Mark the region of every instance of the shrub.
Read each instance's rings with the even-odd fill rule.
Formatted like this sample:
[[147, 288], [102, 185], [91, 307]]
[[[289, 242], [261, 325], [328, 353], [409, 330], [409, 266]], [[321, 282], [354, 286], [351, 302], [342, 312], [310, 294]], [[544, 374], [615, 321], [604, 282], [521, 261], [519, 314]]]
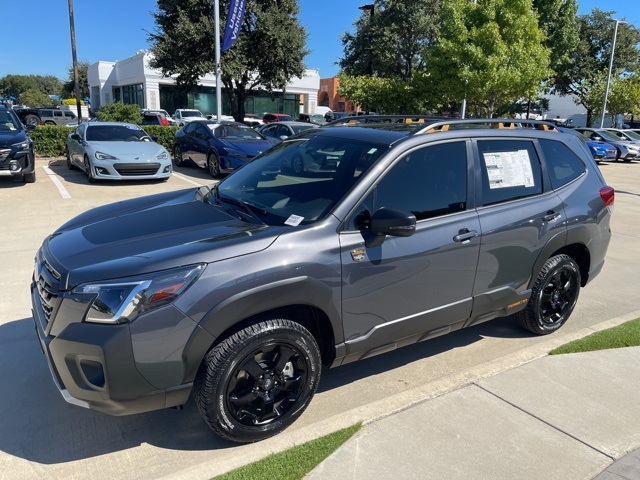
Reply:
[[145, 125], [141, 127], [152, 137], [157, 137], [156, 142], [163, 146], [171, 153], [173, 149], [175, 134], [179, 127], [175, 126]]
[[121, 102], [116, 102], [102, 105], [97, 113], [98, 120], [107, 122], [125, 122], [135, 124], [139, 124], [142, 119], [140, 113], [140, 107], [136, 104], [124, 104]]
[[32, 138], [36, 155], [43, 156], [63, 156], [65, 151], [65, 142], [67, 135], [73, 130], [65, 126], [59, 125], [42, 125], [32, 130], [28, 131], [28, 135]]
[[[65, 99], [62, 101], [62, 105], [77, 105], [76, 99], [74, 98], [70, 99]], [[84, 107], [85, 103], [83, 100], [80, 100], [80, 105]]]

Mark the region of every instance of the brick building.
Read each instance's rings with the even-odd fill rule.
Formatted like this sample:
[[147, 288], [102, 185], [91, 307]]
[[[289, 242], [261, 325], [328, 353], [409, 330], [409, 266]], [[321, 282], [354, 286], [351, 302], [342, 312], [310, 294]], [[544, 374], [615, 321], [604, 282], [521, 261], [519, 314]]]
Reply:
[[357, 110], [357, 111], [361, 110], [359, 106], [354, 106], [353, 101], [347, 100], [339, 95], [337, 92], [339, 85], [339, 77], [333, 77], [331, 78], [320, 79], [320, 88], [318, 92], [318, 106], [329, 107], [332, 111], [341, 112]]

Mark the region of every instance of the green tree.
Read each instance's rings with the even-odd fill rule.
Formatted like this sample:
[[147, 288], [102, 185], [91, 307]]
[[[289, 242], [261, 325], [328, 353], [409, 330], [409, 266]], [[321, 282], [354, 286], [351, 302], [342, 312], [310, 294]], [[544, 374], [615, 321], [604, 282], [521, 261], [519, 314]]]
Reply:
[[607, 110], [614, 119], [619, 114], [625, 115], [634, 113], [640, 111], [640, 79], [637, 74], [632, 76], [618, 78], [611, 84], [607, 104]]
[[140, 107], [136, 104], [124, 104], [120, 102], [114, 102], [108, 104], [102, 105], [96, 115], [99, 121], [122, 122], [137, 124], [141, 123]]
[[[78, 67], [78, 81], [80, 93], [80, 98], [83, 99], [89, 97], [90, 95], [88, 80], [88, 73], [89, 61], [78, 61], [77, 65]], [[68, 79], [64, 84], [62, 90], [62, 96], [66, 98], [75, 98], [75, 91], [74, 70], [72, 65], [68, 69]]]
[[[302, 77], [305, 69], [303, 60], [308, 52], [305, 48], [307, 35], [297, 18], [299, 8], [297, 0], [248, 0], [240, 34], [235, 44], [225, 52], [221, 60], [221, 74], [222, 84], [230, 95], [232, 115], [239, 121], [244, 118], [246, 100], [254, 90], [264, 89], [271, 94], [275, 90], [285, 90], [287, 83], [294, 77]], [[148, 35], [152, 54], [151, 67], [160, 69], [165, 76], [176, 75], [176, 84], [186, 90], [193, 89], [200, 77], [215, 70], [215, 60], [214, 14], [211, 0], [158, 0], [158, 11], [153, 14], [155, 22], [155, 32]], [[221, 5], [221, 29], [223, 29], [229, 2], [222, 0]]]
[[347, 74], [353, 76], [373, 74], [383, 78], [395, 78], [410, 80], [415, 72], [424, 72], [424, 62], [422, 56], [425, 47], [432, 43], [437, 33], [439, 21], [439, 0], [375, 0], [372, 10], [365, 9], [355, 23], [355, 33], [346, 32], [341, 39], [345, 55], [339, 61], [340, 68]]
[[442, 5], [442, 27], [438, 45], [428, 50], [427, 63], [431, 76], [440, 90], [445, 101], [456, 102], [466, 97], [470, 110], [477, 115], [493, 116], [500, 105], [514, 102], [521, 98], [534, 98], [541, 89], [542, 82], [550, 77], [549, 50], [543, 46], [544, 36], [538, 25], [537, 15], [532, 11], [531, 0], [504, 0], [482, 1], [476, 4], [465, 0], [449, 0]]
[[53, 106], [57, 104], [57, 102], [48, 96], [43, 93], [38, 89], [32, 88], [21, 93], [20, 98], [20, 103], [30, 107], [49, 106]]
[[34, 75], [33, 77], [38, 86], [39, 90], [46, 95], [54, 95], [59, 96], [62, 94], [62, 90], [63, 82], [57, 77], [53, 75]]
[[[572, 53], [572, 61], [569, 68], [562, 72], [556, 78], [555, 85], [556, 91], [562, 94], [568, 94], [576, 96], [576, 103], [583, 106], [587, 109], [587, 124], [591, 125], [594, 114], [598, 107], [594, 105], [592, 88], [599, 84], [599, 79], [603, 72], [607, 71], [609, 65], [615, 22], [611, 20], [616, 13], [612, 11], [605, 11], [595, 8], [591, 13], [577, 17], [579, 29], [579, 42], [576, 49]], [[620, 23], [617, 35], [612, 78], [617, 78], [616, 72], [630, 74], [638, 72], [640, 65], [640, 50], [636, 47], [640, 41], [640, 30], [631, 24]], [[600, 107], [604, 97], [600, 96]]]
[[19, 99], [22, 93], [28, 90], [38, 90], [38, 85], [32, 75], [10, 75], [0, 78], [0, 95], [9, 97], [11, 96]]
[[573, 65], [572, 53], [576, 50], [579, 39], [579, 29], [576, 16], [578, 7], [576, 0], [533, 0], [533, 6], [539, 17], [539, 26], [545, 36], [543, 43], [550, 51], [550, 67], [553, 72], [553, 77], [549, 86], [554, 90], [556, 77], [562, 77]]

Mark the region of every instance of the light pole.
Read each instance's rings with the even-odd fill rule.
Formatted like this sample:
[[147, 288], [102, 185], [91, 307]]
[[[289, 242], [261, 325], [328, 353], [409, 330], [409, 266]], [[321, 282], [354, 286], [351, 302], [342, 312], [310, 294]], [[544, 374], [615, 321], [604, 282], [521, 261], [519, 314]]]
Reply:
[[73, 0], [68, 0], [69, 15], [70, 29], [72, 53], [73, 70], [74, 74], [75, 94], [76, 102], [77, 106], [77, 110], [78, 126], [82, 121], [82, 111], [80, 101], [79, 76], [78, 69], [76, 52], [75, 29], [73, 9]]
[[373, 74], [372, 61], [372, 53], [371, 42], [372, 38], [371, 29], [373, 21], [375, 10], [375, 4], [366, 4], [357, 8], [363, 11], [369, 10], [370, 14], [368, 34], [369, 40], [369, 47], [368, 72], [369, 76]]
[[621, 23], [628, 23], [621, 20], [614, 19], [610, 19], [615, 21], [614, 35], [613, 36], [609, 67], [605, 90], [601, 117], [600, 128], [603, 128], [604, 124], [604, 120], [606, 109], [608, 95], [613, 64], [614, 58], [616, 40], [617, 36], [618, 26]]

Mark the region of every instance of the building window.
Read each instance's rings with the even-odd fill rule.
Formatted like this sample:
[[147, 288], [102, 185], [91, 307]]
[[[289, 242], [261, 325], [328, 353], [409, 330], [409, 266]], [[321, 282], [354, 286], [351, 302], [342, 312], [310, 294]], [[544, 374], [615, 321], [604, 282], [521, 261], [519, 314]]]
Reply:
[[144, 108], [144, 101], [143, 88], [142, 84], [135, 84], [135, 85], [122, 86], [122, 102], [125, 104], [136, 104], [143, 108]]
[[328, 93], [323, 91], [320, 96], [318, 104], [321, 106], [328, 107], [329, 105], [329, 97]]

